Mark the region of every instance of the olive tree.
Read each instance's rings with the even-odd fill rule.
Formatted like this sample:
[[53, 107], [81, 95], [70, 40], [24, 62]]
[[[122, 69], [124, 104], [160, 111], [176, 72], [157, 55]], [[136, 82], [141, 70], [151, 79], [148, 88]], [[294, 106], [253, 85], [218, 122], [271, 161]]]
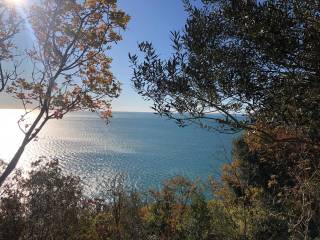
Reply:
[[[320, 107], [320, 83], [319, 76], [320, 48], [319, 1], [313, 1], [281, 0], [277, 1], [269, 0], [264, 1], [246, 0], [203, 0], [201, 5], [195, 6], [189, 1], [184, 1], [186, 10], [189, 15], [183, 31], [172, 33], [173, 55], [168, 59], [162, 59], [150, 42], [143, 42], [138, 46], [144, 58], [141, 62], [140, 55], [130, 55], [133, 71], [132, 81], [138, 93], [154, 102], [154, 110], [163, 115], [177, 120], [181, 124], [195, 122], [211, 129], [230, 132], [249, 130], [274, 141], [302, 141], [306, 140], [298, 136], [302, 132], [309, 138], [316, 139], [319, 135], [320, 111], [314, 111]], [[293, 134], [289, 137], [280, 138], [264, 128], [267, 124], [270, 129], [276, 129], [280, 126]]]
[[[243, 130], [242, 140], [235, 142], [233, 161], [222, 174], [223, 191], [228, 194], [223, 198], [228, 201], [230, 193], [235, 195], [238, 203], [245, 198], [247, 207], [251, 207], [258, 203], [268, 210], [265, 229], [259, 227], [260, 234], [252, 238], [259, 240], [263, 234], [268, 239], [275, 234], [290, 236], [295, 239], [313, 239], [320, 235], [319, 210], [319, 181], [320, 131], [320, 34], [319, 1], [281, 0], [203, 0], [201, 5], [194, 6], [191, 1], [184, 1], [189, 16], [183, 31], [172, 33], [173, 53], [169, 59], [162, 59], [150, 42], [144, 42], [139, 45], [143, 60], [137, 55], [130, 55], [133, 71], [132, 81], [139, 94], [153, 101], [155, 110], [160, 114], [177, 120], [182, 125], [194, 122], [210, 129], [232, 133]], [[261, 201], [247, 194], [261, 191]], [[274, 216], [282, 216], [277, 222]]]

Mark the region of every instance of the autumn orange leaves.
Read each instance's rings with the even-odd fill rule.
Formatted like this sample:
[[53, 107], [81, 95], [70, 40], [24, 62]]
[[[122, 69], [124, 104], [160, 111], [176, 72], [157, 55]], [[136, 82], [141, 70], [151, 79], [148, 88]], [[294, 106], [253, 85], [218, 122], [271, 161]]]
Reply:
[[[69, 112], [80, 110], [87, 110], [100, 113], [101, 117], [106, 119], [111, 117], [111, 99], [118, 97], [120, 92], [120, 84], [115, 78], [110, 69], [111, 59], [107, 53], [113, 44], [121, 40], [121, 32], [125, 29], [130, 17], [117, 7], [117, 0], [93, 0], [81, 1], [73, 0], [40, 0], [30, 7], [27, 19], [37, 40], [33, 47], [27, 50], [24, 57], [28, 63], [28, 75], [22, 75], [10, 83], [7, 91], [21, 101], [26, 111], [24, 116], [33, 111], [37, 111], [37, 116], [33, 122], [29, 124], [25, 132], [25, 137], [20, 149], [14, 157], [11, 165], [0, 178], [0, 185], [15, 166], [27, 144], [36, 137], [48, 120], [53, 119], [60, 119]], [[4, 19], [0, 18], [0, 27]]]

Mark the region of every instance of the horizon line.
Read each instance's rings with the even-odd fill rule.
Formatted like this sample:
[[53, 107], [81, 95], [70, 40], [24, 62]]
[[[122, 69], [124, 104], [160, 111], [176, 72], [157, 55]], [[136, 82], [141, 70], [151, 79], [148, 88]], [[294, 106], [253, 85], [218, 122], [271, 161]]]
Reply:
[[[157, 113], [154, 111], [138, 111], [122, 110], [112, 110], [112, 112], [123, 112], [132, 113], [130, 112], [135, 113]], [[0, 110], [20, 110], [24, 111], [26, 109], [20, 108], [4, 107], [0, 107]], [[75, 112], [91, 112], [88, 110], [79, 110], [77, 111], [72, 111]]]

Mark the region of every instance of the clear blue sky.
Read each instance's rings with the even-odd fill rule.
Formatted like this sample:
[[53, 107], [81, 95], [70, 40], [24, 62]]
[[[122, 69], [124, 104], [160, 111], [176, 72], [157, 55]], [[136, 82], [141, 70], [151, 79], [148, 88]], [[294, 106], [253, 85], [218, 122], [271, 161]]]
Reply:
[[112, 69], [115, 75], [123, 84], [122, 86], [123, 90], [119, 99], [114, 102], [113, 107], [115, 111], [150, 111], [151, 102], [145, 102], [134, 90], [130, 81], [130, 77], [132, 73], [131, 69], [129, 68], [128, 53], [137, 53], [137, 43], [143, 41], [151, 41], [162, 56], [165, 57], [169, 55], [171, 51], [170, 31], [183, 29], [186, 18], [186, 13], [184, 12], [183, 5], [181, 0], [119, 0], [119, 7], [127, 12], [132, 18], [127, 30], [122, 37], [124, 37], [123, 41], [113, 48], [111, 55], [114, 59]]
[[[152, 103], [144, 101], [134, 90], [130, 81], [130, 77], [132, 72], [129, 66], [128, 53], [137, 53], [137, 43], [143, 41], [149, 41], [153, 42], [154, 46], [163, 57], [167, 57], [171, 52], [170, 31], [179, 30], [183, 28], [186, 18], [186, 14], [181, 0], [118, 0], [119, 7], [131, 16], [131, 20], [126, 31], [123, 34], [123, 40], [113, 47], [110, 54], [113, 59], [112, 70], [116, 77], [122, 84], [122, 92], [119, 98], [114, 101], [113, 106], [113, 111], [151, 111], [150, 107]], [[12, 102], [11, 98], [0, 96], [0, 108], [15, 108], [19, 107], [16, 103]], [[25, 35], [21, 41], [19, 45], [25, 45], [26, 42]]]

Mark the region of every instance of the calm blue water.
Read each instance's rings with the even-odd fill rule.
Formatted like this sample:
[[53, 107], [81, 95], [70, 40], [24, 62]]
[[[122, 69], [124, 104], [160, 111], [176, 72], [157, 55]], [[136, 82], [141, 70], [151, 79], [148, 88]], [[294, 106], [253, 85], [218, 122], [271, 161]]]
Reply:
[[[93, 113], [73, 113], [63, 119], [51, 121], [45, 130], [41, 133], [39, 141], [31, 143], [22, 158], [23, 166], [42, 155], [51, 158], [58, 158], [64, 170], [80, 176], [85, 184], [88, 191], [93, 193], [102, 180], [113, 178], [119, 173], [126, 174], [128, 183], [142, 189], [153, 187], [158, 187], [163, 180], [176, 175], [181, 175], [191, 178], [200, 177], [205, 179], [210, 175], [217, 176], [223, 163], [230, 161], [231, 145], [235, 135], [227, 135], [209, 132], [194, 126], [180, 128], [172, 121], [163, 119], [151, 113], [115, 113], [111, 122], [107, 125]], [[0, 154], [0, 158], [6, 158]]]

